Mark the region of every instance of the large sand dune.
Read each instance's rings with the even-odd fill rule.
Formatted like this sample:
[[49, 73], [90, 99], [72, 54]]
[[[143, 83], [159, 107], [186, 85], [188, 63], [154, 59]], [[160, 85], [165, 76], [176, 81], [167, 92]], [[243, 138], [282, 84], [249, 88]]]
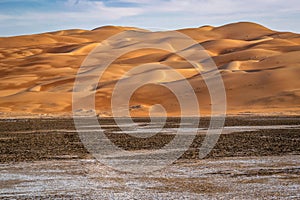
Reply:
[[[277, 32], [257, 24], [245, 22], [240, 22], [219, 27], [203, 26], [204, 27], [177, 30], [194, 39], [204, 47], [212, 58], [219, 69], [226, 87], [227, 99], [227, 114], [300, 114], [300, 34], [285, 32]], [[125, 31], [134, 31], [145, 32], [153, 43], [169, 43], [164, 32], [149, 32], [145, 30], [129, 27], [122, 27], [104, 26], [91, 31], [83, 30], [69, 30], [32, 35], [0, 38], [0, 111], [2, 115], [36, 115], [40, 114], [61, 115], [69, 115], [72, 111], [72, 91], [77, 71], [88, 54], [102, 41], [115, 34]], [[161, 64], [171, 66], [187, 78], [193, 87], [199, 100], [200, 109], [202, 114], [209, 114], [211, 105], [209, 94], [202, 77], [186, 60], [169, 52], [155, 49], [144, 49], [127, 53], [111, 64], [97, 86], [96, 103], [97, 113], [104, 116], [111, 116], [111, 93], [116, 83], [121, 79], [124, 84], [151, 77], [161, 77], [166, 84], [180, 85], [180, 80], [171, 76], [166, 69], [159, 68], [148, 70], [136, 71], [125, 78], [123, 76], [127, 71], [139, 65], [148, 63]], [[163, 105], [170, 115], [176, 116], [180, 114], [177, 100], [173, 94], [165, 88], [157, 85], [145, 85], [137, 90], [131, 100], [131, 115], [136, 116], [147, 116], [151, 105], [159, 103]], [[123, 44], [120, 40], [113, 48], [122, 48]], [[127, 38], [128, 41], [133, 38]]]

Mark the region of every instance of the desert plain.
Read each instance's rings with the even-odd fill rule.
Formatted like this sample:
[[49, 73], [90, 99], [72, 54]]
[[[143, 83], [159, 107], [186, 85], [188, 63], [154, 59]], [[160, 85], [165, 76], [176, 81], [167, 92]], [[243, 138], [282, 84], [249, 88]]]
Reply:
[[[38, 34], [0, 38], [0, 168], [1, 172], [0, 185], [0, 198], [5, 199], [244, 199], [300, 199], [300, 83], [299, 79], [300, 51], [300, 35], [296, 33], [275, 31], [261, 25], [249, 22], [239, 22], [218, 27], [208, 26], [175, 30], [190, 37], [203, 47], [215, 64], [222, 78], [226, 94], [226, 111], [227, 115], [222, 133], [210, 153], [203, 159], [199, 159], [199, 150], [209, 126], [212, 102], [203, 75], [212, 71], [198, 71], [186, 60], [176, 54], [152, 48], [142, 49], [127, 53], [119, 57], [108, 67], [103, 76], [92, 90], [95, 92], [95, 112], [106, 136], [118, 147], [133, 153], [141, 151], [149, 154], [154, 150], [161, 148], [172, 140], [181, 123], [180, 108], [175, 96], [165, 88], [154, 84], [143, 86], [134, 93], [129, 103], [130, 115], [140, 128], [149, 123], [149, 109], [152, 105], [162, 104], [167, 112], [168, 119], [157, 135], [145, 138], [135, 138], [123, 132], [114, 120], [111, 110], [111, 96], [117, 82], [127, 85], [152, 77], [163, 77], [156, 83], [176, 87], [183, 81], [174, 76], [165, 67], [123, 75], [128, 71], [142, 64], [161, 64], [170, 66], [183, 75], [183, 79], [190, 83], [196, 95], [202, 116], [199, 121], [196, 137], [180, 158], [161, 170], [143, 174], [128, 173], [116, 170], [99, 162], [85, 146], [80, 137], [73, 120], [72, 99], [74, 83], [79, 69], [93, 49], [111, 36], [124, 32], [143, 34], [148, 44], [158, 44], [172, 47], [172, 38], [167, 37], [168, 31], [153, 32], [133, 27], [106, 26], [90, 30], [65, 30]], [[120, 40], [110, 44], [111, 49], [125, 49], [124, 41]], [[83, 109], [77, 112], [84, 120], [91, 112]], [[139, 134], [152, 133], [157, 129], [151, 127]], [[134, 46], [134, 37], [124, 40]], [[119, 155], [114, 155], [113, 159], [127, 159]], [[199, 67], [207, 61], [198, 59]], [[93, 126], [88, 131], [97, 131]], [[98, 66], [90, 66], [92, 71]], [[189, 48], [181, 50], [189, 52]]]

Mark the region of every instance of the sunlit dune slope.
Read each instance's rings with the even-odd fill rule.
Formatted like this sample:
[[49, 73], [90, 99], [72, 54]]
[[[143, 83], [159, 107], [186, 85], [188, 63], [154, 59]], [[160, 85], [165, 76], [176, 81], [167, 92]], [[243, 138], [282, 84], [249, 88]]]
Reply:
[[[206, 26], [195, 28], [176, 30], [187, 35], [202, 45], [216, 64], [223, 79], [226, 90], [228, 114], [300, 114], [300, 34], [274, 31], [258, 24], [246, 22], [239, 22], [218, 27]], [[115, 34], [127, 31], [145, 32], [150, 40], [146, 41], [155, 44], [163, 43], [168, 44], [167, 32], [149, 32], [142, 29], [127, 27], [104, 26], [90, 31], [86, 30], [68, 30], [32, 35], [0, 38], [0, 109], [1, 115], [36, 115], [40, 114], [61, 115], [72, 115], [72, 92], [76, 74], [87, 55], [104, 40]], [[189, 81], [198, 97], [201, 113], [205, 115], [210, 113], [211, 105], [209, 93], [202, 76], [190, 63], [176, 54], [153, 48], [130, 52], [120, 57], [112, 63], [98, 83], [96, 97], [96, 112], [103, 116], [111, 116], [111, 95], [115, 85], [119, 80], [124, 84], [129, 84], [152, 77], [163, 77], [164, 84], [180, 87], [181, 80], [170, 75], [166, 69], [159, 68], [138, 71], [124, 75], [128, 71], [142, 64], [158, 63], [172, 67]], [[176, 116], [180, 115], [179, 105], [174, 94], [164, 87], [154, 84], [141, 87], [133, 95], [130, 102], [131, 116], [148, 116], [149, 108], [155, 104], [162, 104], [170, 116]], [[111, 48], [123, 48], [125, 42], [121, 40]], [[127, 42], [133, 38], [126, 38]], [[82, 110], [78, 112], [86, 112]]]

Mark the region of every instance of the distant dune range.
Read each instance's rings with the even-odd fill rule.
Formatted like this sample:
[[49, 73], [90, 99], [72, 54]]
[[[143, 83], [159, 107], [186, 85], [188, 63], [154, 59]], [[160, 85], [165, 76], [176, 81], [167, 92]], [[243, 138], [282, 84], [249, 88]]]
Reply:
[[[300, 34], [274, 31], [255, 23], [241, 22], [218, 27], [206, 26], [195, 28], [176, 30], [189, 36], [201, 44], [212, 58], [219, 69], [226, 87], [227, 103], [227, 113], [234, 115], [242, 114], [291, 115], [300, 114]], [[146, 31], [138, 28], [126, 27], [104, 26], [91, 31], [85, 30], [68, 30], [32, 35], [0, 38], [0, 111], [2, 116], [14, 116], [46, 114], [51, 115], [70, 115], [72, 111], [72, 92], [75, 76], [84, 59], [100, 42], [113, 35], [127, 30], [138, 31]], [[128, 53], [117, 60], [109, 67], [97, 86], [96, 105], [97, 113], [103, 116], [111, 116], [110, 108], [111, 94], [115, 84], [128, 70], [145, 63], [161, 63], [171, 66], [187, 78], [193, 87], [198, 97], [201, 112], [204, 116], [210, 113], [211, 102], [205, 83], [202, 78], [192, 66], [185, 60], [169, 52], [155, 49], [146, 49]], [[147, 116], [150, 105], [159, 103], [164, 105], [170, 116], [176, 116], [180, 114], [178, 103], [173, 94], [165, 88], [157, 85], [146, 85], [136, 91], [130, 102], [132, 116]], [[166, 73], [157, 68], [157, 72], [149, 71], [141, 72], [142, 77], [157, 73]], [[162, 41], [158, 33], [148, 33], [157, 35], [157, 40], [153, 39], [152, 43], [158, 43]], [[169, 84], [178, 84], [178, 80], [169, 79]], [[121, 42], [113, 48], [123, 48]], [[131, 74], [128, 80], [141, 74]]]

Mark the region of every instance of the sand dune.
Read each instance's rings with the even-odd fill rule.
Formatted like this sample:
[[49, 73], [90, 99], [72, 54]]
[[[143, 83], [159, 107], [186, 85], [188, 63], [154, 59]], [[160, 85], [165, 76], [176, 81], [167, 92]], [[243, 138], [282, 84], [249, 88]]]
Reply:
[[[300, 83], [299, 79], [300, 69], [300, 35], [295, 33], [274, 31], [255, 23], [242, 22], [225, 25], [220, 27], [205, 26], [197, 28], [182, 29], [178, 31], [189, 36], [202, 45], [220, 70], [227, 91], [227, 114], [300, 114]], [[167, 32], [150, 32], [146, 30], [130, 27], [105, 26], [90, 31], [75, 29], [32, 35], [0, 38], [0, 109], [1, 115], [37, 115], [41, 114], [58, 115], [70, 115], [72, 111], [72, 91], [77, 71], [88, 54], [105, 39], [115, 34], [126, 31], [143, 32], [149, 43], [167, 45], [181, 45], [179, 44], [171, 44]], [[99, 114], [105, 116], [111, 116], [111, 95], [116, 83], [121, 80], [122, 84], [131, 84], [138, 81], [153, 78], [167, 85], [181, 88], [182, 80], [172, 76], [167, 69], [157, 66], [160, 64], [172, 67], [190, 82], [197, 96], [202, 114], [210, 114], [211, 104], [208, 90], [202, 77], [188, 61], [173, 53], [156, 49], [144, 49], [126, 53], [112, 63], [98, 83], [96, 97], [96, 109]], [[180, 115], [179, 104], [174, 95], [164, 87], [152, 84], [141, 87], [133, 95], [130, 102], [131, 116], [147, 116], [152, 105], [157, 104], [162, 104], [170, 116]], [[124, 38], [124, 41], [117, 41], [113, 47], [121, 49], [128, 45], [135, 45], [135, 38]], [[133, 71], [124, 76], [127, 72], [142, 64], [152, 64], [158, 67], [147, 70]], [[183, 50], [189, 53], [194, 53], [188, 48]]]

